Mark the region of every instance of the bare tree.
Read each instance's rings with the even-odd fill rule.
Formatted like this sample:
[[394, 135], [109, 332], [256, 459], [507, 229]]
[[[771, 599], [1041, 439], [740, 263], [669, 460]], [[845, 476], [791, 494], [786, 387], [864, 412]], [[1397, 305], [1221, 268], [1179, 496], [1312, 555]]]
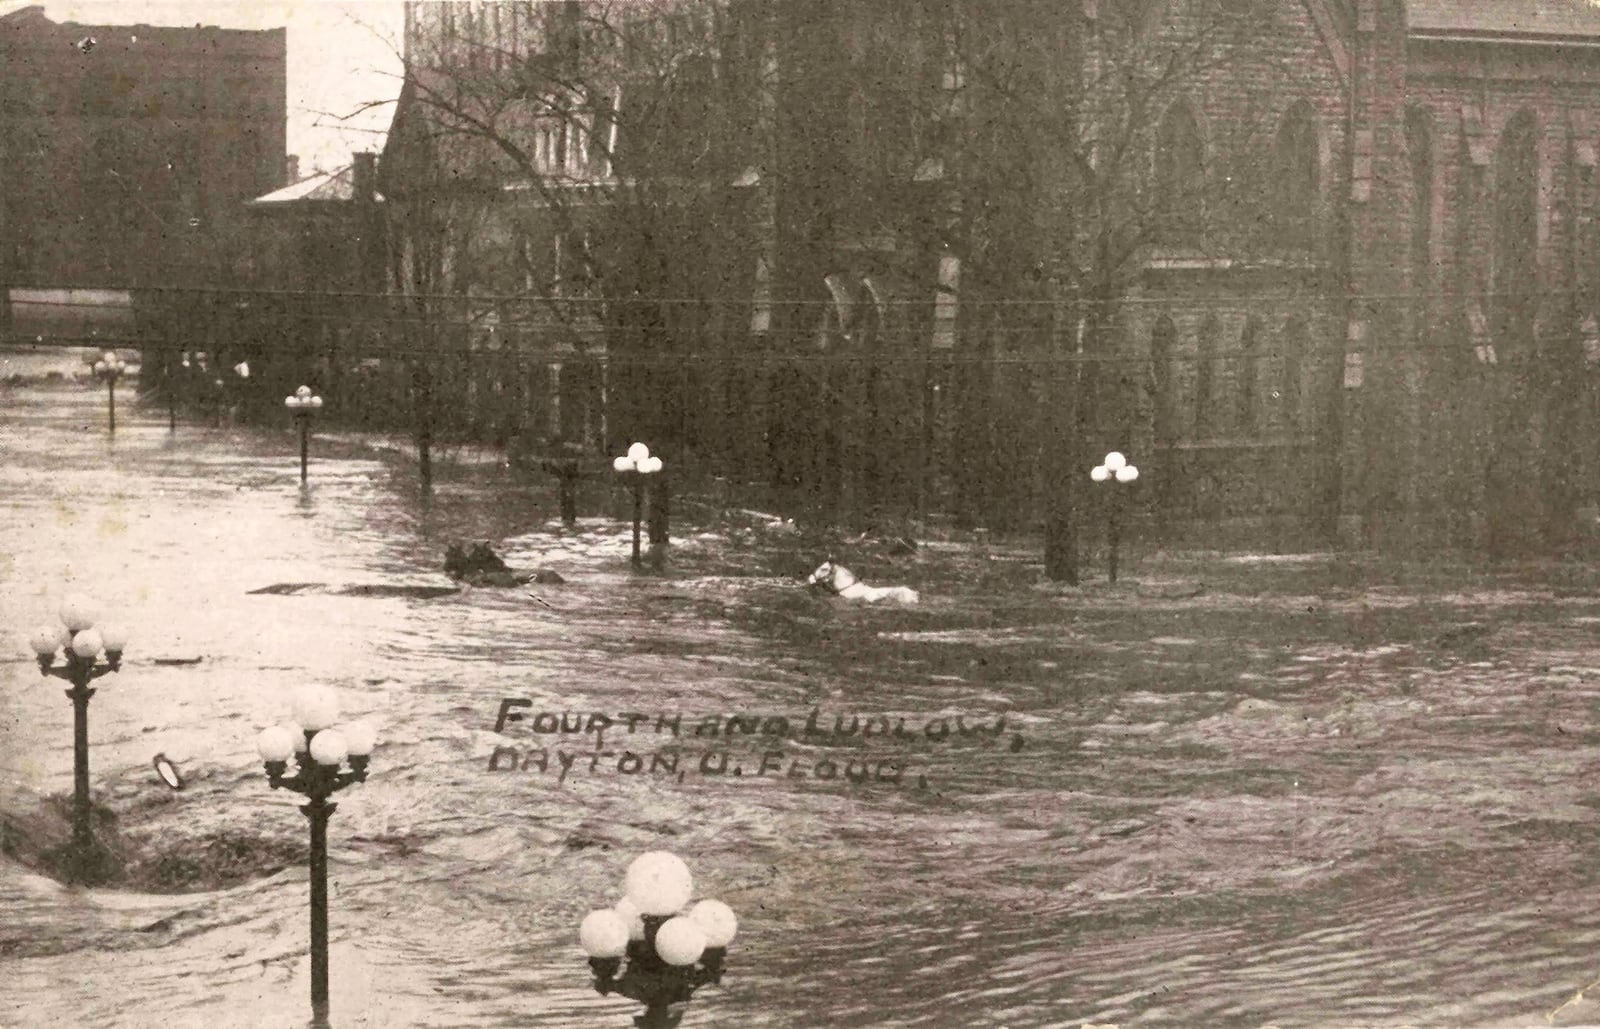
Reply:
[[[1196, 0], [1180, 6], [1124, 0], [1084, 5], [1032, 0], [953, 0], [953, 102], [966, 117], [953, 162], [961, 196], [957, 232], [968, 338], [993, 340], [990, 353], [1051, 355], [1041, 405], [1040, 447], [1018, 464], [1045, 469], [1047, 575], [1071, 582], [1078, 580], [1078, 524], [1088, 438], [1096, 429], [1127, 440], [1143, 383], [1114, 352], [1120, 304], [1156, 252], [1203, 258], [1254, 252], [1262, 241], [1252, 235], [1267, 184], [1256, 144], [1263, 98], [1233, 83], [1249, 82], [1255, 62], [1250, 14], [1215, 0]], [[1231, 87], [1234, 116], [1206, 150], [1171, 122], [1185, 101]]]
[[452, 323], [462, 347], [486, 324], [553, 362], [607, 355], [610, 431], [681, 438], [682, 392], [667, 381], [683, 372], [670, 356], [684, 328], [705, 321], [719, 277], [693, 246], [709, 216], [708, 183], [731, 183], [738, 155], [711, 143], [725, 99], [714, 71], [729, 40], [730, 22], [722, 6], [705, 0], [588, 0], [576, 3], [414, 4], [405, 57], [406, 81], [385, 163], [385, 193], [395, 202], [396, 285], [410, 300], [416, 326], [430, 326], [435, 338], [417, 343], [419, 432], [429, 432], [430, 359], [441, 353], [437, 326]]
[[[1000, 398], [1031, 397], [1019, 414], [973, 417], [1021, 481], [1046, 468], [1047, 568], [1053, 578], [1076, 579], [1078, 488], [1090, 435], [1128, 433], [1144, 382], [1113, 355], [1121, 302], [1156, 250], [1227, 257], [1261, 248], [1254, 230], [1271, 178], [1258, 153], [1260, 96], [1251, 34], [1265, 32], [1240, 0], [1187, 0], [1174, 16], [1167, 4], [1106, 0], [1099, 5], [1043, 0], [911, 0], [893, 5], [725, 0], [589, 0], [583, 3], [416, 4], [400, 113], [385, 158], [385, 193], [399, 222], [396, 284], [411, 302], [418, 332], [449, 322], [461, 340], [416, 342], [419, 356], [463, 346], [487, 316], [578, 355], [605, 352], [608, 434], [651, 434], [672, 444], [714, 435], [717, 448], [735, 449], [702, 412], [730, 397], [763, 409], [771, 477], [824, 494], [910, 491], [922, 505], [926, 465], [935, 354], [958, 335], [1006, 382], [968, 382], [969, 412], [1000, 410]], [[937, 256], [939, 291], [894, 334], [868, 322], [883, 317], [873, 303], [857, 303], [849, 325], [829, 325], [849, 284], [830, 295], [843, 252], [872, 250], [881, 236], [889, 249]], [[1222, 89], [1233, 114], [1201, 151], [1169, 117], [1186, 97]], [[753, 334], [772, 340], [769, 390], [732, 377], [729, 352], [706, 353], [705, 339], [748, 342]], [[880, 338], [870, 361], [826, 352], [829, 334]], [[877, 440], [910, 430], [912, 462], [871, 455]], [[434, 387], [427, 373], [417, 378], [420, 413]], [[509, 308], [473, 302], [476, 295], [518, 298]], [[714, 374], [695, 379], [706, 355]]]

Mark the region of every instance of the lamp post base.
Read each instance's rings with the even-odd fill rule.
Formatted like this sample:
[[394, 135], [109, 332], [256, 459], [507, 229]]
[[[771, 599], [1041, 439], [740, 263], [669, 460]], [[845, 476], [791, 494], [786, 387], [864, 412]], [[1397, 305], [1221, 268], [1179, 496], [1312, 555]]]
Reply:
[[684, 1012], [673, 1012], [667, 1005], [651, 1006], [642, 1014], [635, 1016], [633, 1025], [639, 1029], [672, 1029], [680, 1024]]
[[636, 568], [642, 564], [641, 538], [641, 530], [643, 518], [643, 485], [642, 480], [638, 478], [638, 473], [634, 473], [635, 479], [633, 486], [632, 551], [631, 561]]
[[86, 845], [70, 840], [42, 854], [44, 867], [51, 870], [67, 885], [96, 886], [117, 881], [123, 877], [123, 862], [97, 839], [90, 839]]

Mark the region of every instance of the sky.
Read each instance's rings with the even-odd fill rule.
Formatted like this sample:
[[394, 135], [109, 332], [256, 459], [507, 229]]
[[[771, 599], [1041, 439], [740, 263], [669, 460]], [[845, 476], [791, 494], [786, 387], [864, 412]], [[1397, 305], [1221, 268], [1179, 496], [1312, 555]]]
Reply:
[[[380, 150], [400, 87], [400, 41], [403, 25], [403, 6], [400, 0], [33, 0], [0, 0], [0, 15], [31, 5], [42, 6], [53, 21], [91, 24], [208, 25], [240, 29], [287, 28], [288, 152], [299, 156], [302, 174], [343, 167], [355, 150]], [[352, 113], [372, 101], [387, 101], [381, 106], [352, 117]]]

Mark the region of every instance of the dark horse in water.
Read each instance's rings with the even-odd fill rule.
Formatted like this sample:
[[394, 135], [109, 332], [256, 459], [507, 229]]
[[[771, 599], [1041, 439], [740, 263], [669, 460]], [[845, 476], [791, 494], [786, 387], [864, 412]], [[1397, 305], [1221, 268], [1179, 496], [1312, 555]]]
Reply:
[[454, 580], [465, 582], [471, 586], [510, 587], [532, 582], [545, 583], [558, 583], [565, 581], [556, 573], [547, 569], [532, 573], [514, 572], [492, 549], [487, 542], [479, 542], [468, 548], [459, 543], [452, 543], [447, 548], [443, 570]]

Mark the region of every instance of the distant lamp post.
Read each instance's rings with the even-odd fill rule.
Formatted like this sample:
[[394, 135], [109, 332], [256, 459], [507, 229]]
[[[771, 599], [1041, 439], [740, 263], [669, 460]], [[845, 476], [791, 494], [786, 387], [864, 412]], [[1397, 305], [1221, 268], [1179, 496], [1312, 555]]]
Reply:
[[[89, 683], [119, 669], [128, 638], [126, 630], [114, 624], [100, 624], [99, 606], [82, 594], [66, 597], [59, 611], [60, 626], [44, 626], [31, 633], [28, 643], [36, 656], [42, 674], [71, 682], [72, 688], [64, 692], [74, 705], [74, 801], [69, 879], [75, 882], [91, 882], [99, 878], [99, 852], [93, 837], [89, 788], [88, 703], [96, 691]], [[64, 663], [57, 664], [57, 656], [64, 657]]]
[[295, 394], [285, 397], [284, 404], [293, 417], [299, 433], [301, 481], [303, 485], [307, 482], [308, 472], [308, 444], [311, 418], [323, 407], [323, 398], [314, 394], [309, 386], [301, 385]]
[[[626, 455], [615, 458], [613, 462], [614, 470], [630, 479], [633, 493], [633, 522], [632, 561], [636, 566], [641, 564], [641, 529], [646, 479], [661, 472], [664, 465], [660, 458], [652, 455], [645, 444], [637, 442], [631, 445]], [[655, 541], [656, 531], [652, 525], [652, 541]], [[653, 521], [658, 512], [652, 511]]]
[[[368, 723], [356, 722], [333, 728], [338, 716], [338, 698], [328, 687], [314, 686], [301, 689], [294, 698], [293, 725], [268, 727], [259, 734], [257, 745], [272, 789], [288, 788], [309, 798], [300, 808], [310, 822], [310, 917], [311, 999], [315, 1018], [325, 1021], [328, 1012], [327, 879], [326, 825], [336, 806], [327, 799], [340, 789], [366, 780], [369, 758], [376, 741], [376, 730]], [[287, 774], [289, 760], [293, 759], [297, 768], [292, 776]], [[339, 770], [348, 759], [349, 771]]]
[[671, 1006], [689, 1001], [697, 987], [721, 982], [728, 945], [737, 933], [738, 921], [732, 909], [718, 900], [703, 900], [685, 910], [693, 892], [690, 871], [681, 859], [665, 851], [644, 853], [629, 866], [625, 878], [625, 897], [613, 908], [593, 911], [580, 923], [579, 940], [595, 976], [594, 986], [601, 995], [618, 994], [643, 1003], [647, 1009], [633, 1021], [641, 1029], [668, 1029], [679, 1024], [683, 1013], [674, 1013]]
[[116, 382], [126, 372], [127, 366], [114, 350], [107, 350], [92, 364], [94, 374], [106, 382], [108, 391], [108, 410], [109, 432], [114, 434], [116, 426], [115, 395]]
[[[1124, 485], [1137, 481], [1139, 474], [1137, 467], [1127, 461], [1122, 453], [1114, 451], [1107, 454], [1103, 462], [1091, 470], [1091, 479], [1097, 483], [1111, 481]], [[1113, 490], [1108, 517], [1108, 543], [1109, 547], [1108, 570], [1109, 581], [1114, 583], [1117, 579], [1119, 548], [1119, 520], [1122, 490]]]

